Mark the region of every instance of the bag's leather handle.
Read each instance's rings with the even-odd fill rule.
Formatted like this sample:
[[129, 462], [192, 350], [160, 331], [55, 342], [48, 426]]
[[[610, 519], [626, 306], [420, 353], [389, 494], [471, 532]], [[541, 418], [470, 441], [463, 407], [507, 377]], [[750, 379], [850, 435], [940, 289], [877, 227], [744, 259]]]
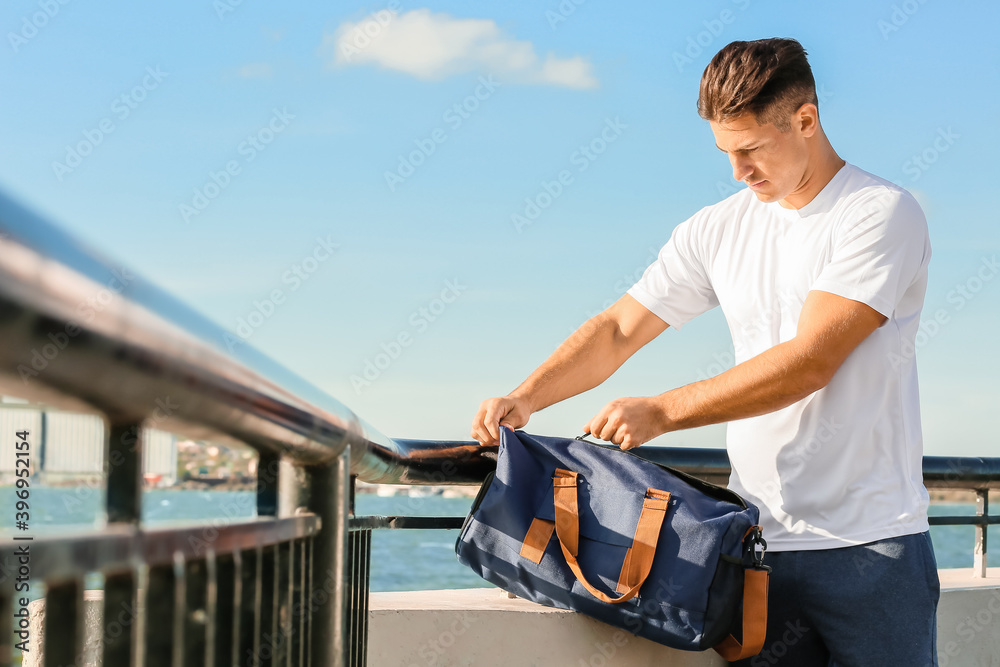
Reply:
[[[731, 635], [713, 648], [727, 661], [736, 661], [759, 654], [763, 648], [767, 624], [767, 609], [769, 574], [770, 568], [762, 567], [747, 567], [744, 572], [743, 612], [742, 617], [742, 643]], [[748, 536], [755, 528], [759, 539], [759, 526], [755, 526], [746, 532]]]
[[555, 531], [566, 561], [579, 582], [595, 597], [607, 603], [620, 603], [628, 600], [636, 595], [650, 572], [661, 528], [667, 510], [670, 494], [656, 489], [648, 489], [631, 547], [625, 560], [620, 576], [619, 591], [627, 585], [620, 597], [611, 597], [598, 589], [588, 582], [577, 561], [579, 541], [579, 515], [577, 485], [577, 473], [557, 468], [553, 479], [554, 489]]

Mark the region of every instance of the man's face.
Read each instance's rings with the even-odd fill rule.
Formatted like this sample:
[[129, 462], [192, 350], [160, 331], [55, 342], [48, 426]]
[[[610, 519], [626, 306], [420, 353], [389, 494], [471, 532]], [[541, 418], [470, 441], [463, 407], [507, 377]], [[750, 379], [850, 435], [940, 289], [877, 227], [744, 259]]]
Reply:
[[727, 154], [733, 167], [733, 178], [748, 185], [761, 202], [770, 202], [782, 200], [801, 186], [804, 180], [808, 158], [806, 139], [794, 116], [791, 128], [784, 132], [779, 131], [772, 123], [759, 125], [752, 114], [748, 113], [722, 124], [710, 120], [710, 124], [718, 148]]

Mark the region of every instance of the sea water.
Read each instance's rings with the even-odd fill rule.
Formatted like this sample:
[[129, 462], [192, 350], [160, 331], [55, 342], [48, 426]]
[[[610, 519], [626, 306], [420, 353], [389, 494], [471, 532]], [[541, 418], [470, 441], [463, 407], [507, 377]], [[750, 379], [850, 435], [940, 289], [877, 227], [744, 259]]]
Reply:
[[[370, 585], [372, 591], [391, 591], [483, 587], [491, 586], [456, 561], [454, 550], [458, 530], [399, 530], [373, 530]], [[213, 521], [218, 525], [254, 516], [256, 499], [253, 491], [156, 490], [148, 490], [143, 496], [143, 521], [152, 526], [179, 521]], [[74, 487], [33, 487], [31, 493], [31, 519], [28, 533], [36, 536], [91, 529], [104, 503], [104, 488]], [[356, 514], [366, 515], [465, 516], [473, 500], [467, 497], [417, 496], [380, 497], [372, 494], [359, 494], [356, 499]], [[970, 526], [934, 526], [931, 533], [939, 568], [972, 568], [974, 528]], [[933, 504], [930, 509], [930, 515], [975, 515], [975, 509], [972, 504]], [[8, 519], [13, 520], [14, 488], [0, 488], [0, 508], [10, 508], [5, 513]], [[989, 528], [989, 543], [998, 547], [992, 563], [1000, 566], [1000, 525]], [[0, 524], [0, 534], [8, 538], [15, 532], [10, 525]]]

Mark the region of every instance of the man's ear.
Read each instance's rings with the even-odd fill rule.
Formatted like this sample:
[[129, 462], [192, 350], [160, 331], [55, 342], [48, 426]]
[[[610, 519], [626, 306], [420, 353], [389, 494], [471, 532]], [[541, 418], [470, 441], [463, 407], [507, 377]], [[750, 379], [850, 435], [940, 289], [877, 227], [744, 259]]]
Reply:
[[819, 128], [818, 109], [816, 105], [812, 103], [804, 103], [793, 113], [792, 122], [792, 126], [797, 129], [800, 135], [807, 138], [813, 136]]

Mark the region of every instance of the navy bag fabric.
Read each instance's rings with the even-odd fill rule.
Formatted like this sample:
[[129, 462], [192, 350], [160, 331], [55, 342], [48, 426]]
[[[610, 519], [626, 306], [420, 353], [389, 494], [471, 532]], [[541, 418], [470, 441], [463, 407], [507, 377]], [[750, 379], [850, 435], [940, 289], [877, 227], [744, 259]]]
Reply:
[[[458, 559], [485, 579], [518, 596], [548, 606], [575, 610], [659, 643], [679, 649], [700, 650], [712, 648], [729, 635], [740, 608], [743, 588], [744, 536], [758, 522], [759, 510], [734, 493], [613, 447], [567, 438], [536, 436], [502, 427], [497, 471], [484, 485], [455, 545]], [[587, 581], [608, 595], [617, 598], [616, 588], [625, 555], [632, 544], [647, 488], [652, 487], [672, 494], [659, 535], [651, 571], [636, 596], [617, 605], [601, 601], [584, 588], [568, 567], [556, 534], [550, 538], [538, 565], [519, 554], [534, 518], [554, 520], [553, 479], [557, 467], [578, 473], [579, 535], [578, 561]]]

